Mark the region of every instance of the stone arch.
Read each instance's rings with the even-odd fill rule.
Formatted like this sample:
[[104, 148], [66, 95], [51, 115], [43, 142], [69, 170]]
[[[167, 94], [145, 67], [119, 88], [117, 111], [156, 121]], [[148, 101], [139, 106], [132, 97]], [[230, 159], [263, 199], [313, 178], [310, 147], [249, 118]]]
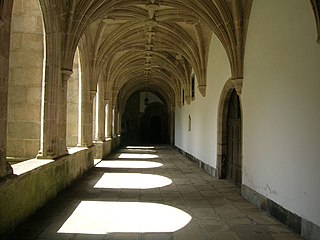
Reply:
[[310, 0], [312, 5], [313, 10], [316, 22], [317, 32], [317, 41], [320, 45], [320, 1], [318, 0]]
[[144, 143], [151, 144], [165, 144], [169, 143], [169, 128], [168, 124], [169, 122], [168, 115], [168, 111], [163, 103], [155, 102], [150, 104], [146, 107], [146, 108], [144, 113], [142, 117], [142, 124], [144, 127], [144, 129], [142, 129], [142, 136], [144, 136], [143, 141], [144, 139]]
[[42, 85], [44, 50], [44, 32], [42, 14], [40, 6], [37, 0], [23, 1], [19, 0], [13, 2], [11, 37], [10, 52], [8, 98], [8, 132], [7, 141], [8, 147], [7, 156], [22, 160], [32, 158], [36, 156], [40, 148], [41, 112]]
[[[243, 119], [242, 109], [241, 104], [241, 93], [242, 85], [240, 89], [234, 80], [228, 79], [222, 91], [219, 103], [218, 112], [218, 123], [217, 146], [217, 170], [219, 178], [224, 178], [226, 177], [223, 172], [223, 165], [226, 160], [227, 154], [228, 134], [227, 136], [228, 130], [228, 113], [230, 100], [233, 92], [237, 93], [239, 97], [240, 111], [241, 118]], [[242, 149], [241, 150], [241, 162], [242, 160]], [[244, 124], [241, 120], [241, 126]], [[241, 143], [242, 141], [242, 132], [241, 134]], [[242, 142], [240, 147], [242, 148]]]

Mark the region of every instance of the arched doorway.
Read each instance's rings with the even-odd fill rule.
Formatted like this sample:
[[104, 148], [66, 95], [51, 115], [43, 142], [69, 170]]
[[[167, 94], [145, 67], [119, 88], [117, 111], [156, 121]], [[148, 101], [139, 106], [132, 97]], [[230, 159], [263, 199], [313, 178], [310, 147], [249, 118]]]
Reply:
[[242, 174], [241, 167], [242, 169], [242, 150], [241, 152], [242, 144], [242, 125], [240, 104], [240, 100], [235, 90], [233, 90], [231, 94], [230, 100], [228, 105], [227, 126], [227, 146], [226, 163], [224, 167], [224, 171], [226, 172], [226, 178], [234, 182], [237, 186], [241, 186]]
[[168, 144], [170, 135], [169, 130], [169, 122], [168, 109], [165, 103], [156, 94], [152, 92], [148, 92], [149, 103], [145, 104], [146, 93], [138, 91], [131, 95], [128, 99], [126, 103], [124, 112], [122, 113], [121, 126], [122, 124], [121, 137], [121, 144], [124, 145], [152, 144]]
[[219, 173], [219, 177], [223, 179], [227, 179], [233, 182], [235, 185], [240, 187], [242, 182], [242, 121], [241, 104], [240, 99], [235, 89], [230, 87], [227, 83], [224, 94], [221, 100], [220, 111], [219, 127], [220, 129], [218, 139], [219, 143], [218, 164]]
[[155, 144], [164, 142], [162, 140], [162, 122], [160, 117], [158, 116], [152, 116], [150, 120], [150, 137], [151, 143], [155, 143]]

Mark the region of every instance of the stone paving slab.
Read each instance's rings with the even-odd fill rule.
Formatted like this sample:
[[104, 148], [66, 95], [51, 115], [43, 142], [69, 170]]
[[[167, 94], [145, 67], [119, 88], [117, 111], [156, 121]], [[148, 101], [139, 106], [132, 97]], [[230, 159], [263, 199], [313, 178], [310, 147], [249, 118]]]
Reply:
[[[121, 161], [151, 161], [164, 164], [157, 168], [144, 169], [124, 168], [118, 169], [102, 167], [96, 167], [87, 173], [70, 187], [63, 191], [28, 220], [17, 228], [8, 239], [13, 240], [28, 240], [32, 239], [43, 240], [136, 240], [239, 240], [295, 240], [302, 239], [286, 227], [251, 204], [240, 196], [240, 189], [225, 180], [217, 180], [206, 173], [195, 164], [184, 157], [173, 148], [160, 146], [153, 149], [124, 149], [102, 161], [116, 160], [121, 153], [148, 154], [155, 155], [150, 159], [121, 159]], [[193, 217], [186, 226], [171, 232], [136, 232], [122, 232], [100, 233], [94, 232], [90, 233], [79, 233], [75, 232], [65, 233], [57, 233], [83, 201], [112, 202], [128, 202], [151, 203], [169, 206], [183, 211]], [[137, 173], [158, 175], [172, 179], [172, 183], [166, 186], [147, 189], [135, 189], [93, 188], [105, 173]], [[76, 219], [88, 222], [89, 226], [93, 221], [103, 222], [111, 217], [106, 215], [97, 219]], [[160, 221], [155, 223], [166, 228], [167, 221]], [[138, 220], [140, 214], [136, 216]], [[90, 208], [87, 213], [90, 214]]]

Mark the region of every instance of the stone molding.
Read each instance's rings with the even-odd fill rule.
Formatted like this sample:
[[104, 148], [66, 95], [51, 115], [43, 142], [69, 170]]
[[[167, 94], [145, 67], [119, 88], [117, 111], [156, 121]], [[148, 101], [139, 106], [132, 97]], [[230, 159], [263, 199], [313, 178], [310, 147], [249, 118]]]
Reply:
[[239, 96], [241, 96], [243, 83], [243, 78], [238, 78], [236, 79], [231, 79], [232, 85], [233, 83], [234, 88]]
[[318, 0], [310, 0], [312, 5], [313, 10], [316, 22], [317, 32], [317, 43], [320, 44], [320, 1]]
[[208, 86], [204, 85], [199, 85], [198, 87], [199, 91], [204, 98], [206, 95], [206, 87]]

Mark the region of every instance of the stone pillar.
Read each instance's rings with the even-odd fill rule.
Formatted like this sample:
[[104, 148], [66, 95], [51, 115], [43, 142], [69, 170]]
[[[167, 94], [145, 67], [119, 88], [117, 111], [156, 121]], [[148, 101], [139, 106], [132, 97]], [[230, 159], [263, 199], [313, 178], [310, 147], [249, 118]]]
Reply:
[[95, 91], [90, 91], [90, 100], [88, 106], [88, 112], [89, 120], [87, 138], [87, 146], [89, 147], [93, 145], [93, 126], [94, 128], [93, 121], [93, 114], [96, 114], [93, 111], [93, 104], [96, 104], [96, 102], [94, 102], [94, 100], [96, 96], [97, 92]]
[[118, 112], [117, 99], [119, 91], [117, 88], [113, 88], [115, 89], [112, 92], [112, 100], [113, 98], [112, 105], [112, 109], [114, 110], [113, 113], [114, 116], [113, 117], [114, 123], [113, 121], [114, 126], [112, 134], [112, 136], [116, 138], [118, 135]]
[[113, 118], [113, 111], [112, 100], [109, 100], [108, 103], [108, 115], [107, 128], [108, 126], [107, 132], [107, 136], [108, 138], [112, 138], [113, 136], [112, 122]]
[[62, 76], [62, 80], [61, 95], [59, 105], [59, 114], [60, 112], [59, 118], [59, 122], [58, 126], [59, 130], [59, 156], [61, 156], [67, 154], [67, 143], [66, 138], [67, 140], [67, 105], [68, 93], [67, 89], [68, 85], [68, 79], [69, 81], [71, 74], [72, 76], [72, 71], [70, 70], [62, 70], [61, 72]]
[[169, 141], [170, 145], [174, 145], [174, 143], [175, 135], [174, 137], [175, 131], [175, 114], [174, 107], [171, 107], [171, 110], [170, 108], [168, 113], [169, 129]]
[[67, 147], [76, 147], [79, 141], [79, 114], [80, 108], [79, 110], [80, 92], [80, 73], [79, 54], [77, 50], [74, 59], [73, 68], [73, 72], [69, 80], [68, 81], [68, 85], [67, 92], [68, 90], [67, 109]]
[[9, 59], [10, 41], [10, 37], [11, 17], [12, 11], [13, 1], [7, 0], [3, 0], [0, 5], [0, 102], [1, 100], [0, 109], [0, 177], [3, 177], [9, 174], [12, 174], [12, 168], [8, 164], [6, 160], [7, 140], [7, 107], [8, 89], [9, 67]]
[[79, 136], [79, 141], [78, 146], [81, 147], [89, 147], [93, 145], [92, 140], [93, 134], [92, 136], [93, 131], [92, 126], [93, 117], [92, 116], [93, 106], [92, 102], [94, 97], [96, 93], [95, 91], [90, 91], [90, 85], [89, 66], [82, 61], [81, 62], [81, 68], [80, 91], [81, 96], [80, 109], [80, 118], [79, 123], [80, 127]]
[[105, 139], [105, 112], [104, 93], [104, 87], [103, 80], [101, 77], [98, 82], [97, 93], [97, 105], [98, 111], [97, 109], [98, 115], [96, 119], [98, 125], [97, 130], [98, 128], [97, 139], [99, 141], [104, 141]]
[[115, 139], [118, 135], [118, 111], [116, 106], [113, 106], [114, 112], [114, 128], [113, 137], [115, 137]]
[[121, 123], [122, 115], [118, 109], [118, 136], [121, 135], [121, 130], [122, 132], [121, 126], [122, 128]]
[[42, 158], [53, 159], [65, 154], [66, 150], [65, 144], [61, 147], [61, 131], [59, 131], [59, 123], [63, 109], [61, 105], [65, 100], [59, 98], [64, 98], [64, 91], [62, 86], [63, 84], [61, 69], [61, 33], [56, 32], [46, 34], [46, 48], [47, 50], [44, 74], [43, 84], [44, 93], [43, 91], [42, 102], [41, 137], [40, 151], [37, 157]]
[[[51, 65], [50, 62], [51, 59], [46, 62], [44, 94], [43, 105], [42, 130], [42, 140], [41, 149], [37, 157], [40, 158], [54, 159], [67, 154], [66, 141], [67, 104], [67, 82], [73, 72], [70, 70], [60, 70], [57, 65]], [[55, 55], [52, 57], [60, 58], [59, 54]]]
[[104, 120], [105, 118], [104, 123], [105, 123], [104, 130], [104, 139], [110, 138], [109, 133], [110, 132], [109, 125], [109, 100], [106, 100], [105, 98], [104, 103]]

